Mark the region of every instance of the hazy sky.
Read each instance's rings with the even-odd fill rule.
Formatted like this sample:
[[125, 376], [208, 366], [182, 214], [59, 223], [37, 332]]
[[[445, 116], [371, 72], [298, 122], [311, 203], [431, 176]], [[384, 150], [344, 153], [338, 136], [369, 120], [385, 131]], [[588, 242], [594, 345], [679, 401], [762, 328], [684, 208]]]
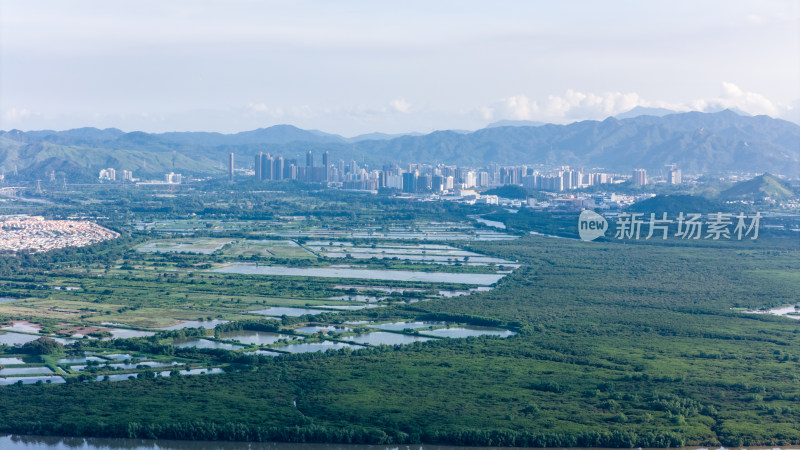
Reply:
[[730, 107], [800, 122], [800, 0], [708, 1], [397, 1], [200, 1], [196, 0], [54, 1], [0, 0], [0, 129], [64, 129], [88, 126], [150, 131], [195, 130], [233, 132], [286, 123], [350, 136], [375, 131], [391, 133], [440, 129], [477, 129], [500, 119], [523, 119], [563, 123], [586, 119], [600, 119], [640, 106], [707, 111]]

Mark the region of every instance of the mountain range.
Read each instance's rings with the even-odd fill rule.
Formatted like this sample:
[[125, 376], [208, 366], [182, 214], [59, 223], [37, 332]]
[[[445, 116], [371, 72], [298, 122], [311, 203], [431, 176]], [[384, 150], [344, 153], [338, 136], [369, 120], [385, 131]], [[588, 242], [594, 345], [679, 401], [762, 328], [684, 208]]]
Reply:
[[319, 165], [321, 152], [330, 151], [331, 161], [354, 160], [374, 166], [391, 163], [444, 163], [454, 165], [481, 166], [489, 164], [549, 164], [622, 171], [640, 168], [658, 171], [668, 164], [675, 164], [686, 173], [749, 172], [769, 172], [800, 178], [800, 125], [766, 116], [745, 116], [729, 110], [712, 113], [689, 112], [676, 114], [665, 110], [641, 109], [629, 118], [609, 118], [602, 121], [584, 121], [561, 125], [522, 121], [505, 121], [471, 132], [449, 130], [423, 134], [391, 135], [376, 133], [349, 138], [314, 130], [305, 130], [289, 125], [281, 125], [233, 134], [206, 132], [176, 132], [164, 133], [126, 132], [116, 129], [81, 128], [64, 131], [0, 131], [0, 170], [7, 174], [17, 169], [21, 173], [40, 178], [54, 171], [73, 177], [96, 177], [99, 169], [109, 167], [131, 170], [137, 175], [156, 175], [171, 171], [199, 174], [220, 174], [225, 168], [228, 152], [234, 152], [237, 167], [251, 168], [253, 155], [261, 151], [279, 155], [305, 163], [305, 153], [312, 149]]

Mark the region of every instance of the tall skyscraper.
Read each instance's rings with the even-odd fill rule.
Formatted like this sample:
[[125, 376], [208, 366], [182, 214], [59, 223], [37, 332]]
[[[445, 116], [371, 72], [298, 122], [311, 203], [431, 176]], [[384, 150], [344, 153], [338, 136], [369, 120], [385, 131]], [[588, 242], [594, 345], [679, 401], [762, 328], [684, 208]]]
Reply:
[[323, 180], [325, 181], [329, 181], [330, 176], [329, 175], [330, 171], [330, 167], [329, 152], [325, 151], [322, 156], [322, 164], [324, 168], [323, 176]]
[[433, 175], [432, 178], [431, 190], [435, 192], [440, 192], [444, 190], [445, 183], [445, 179], [443, 176], [439, 175]]
[[233, 183], [234, 171], [234, 153], [230, 151], [228, 159], [228, 179], [229, 183]]
[[255, 157], [254, 166], [255, 177], [257, 181], [259, 181], [263, 180], [262, 169], [262, 164], [263, 152], [259, 152]]
[[403, 173], [402, 178], [402, 191], [405, 193], [416, 193], [418, 190], [418, 186], [417, 181], [418, 175], [416, 171], [410, 172]]
[[682, 184], [682, 174], [681, 169], [675, 167], [671, 167], [671, 168], [668, 175], [668, 183], [672, 185]]
[[643, 186], [647, 184], [647, 178], [645, 169], [634, 169], [632, 181], [634, 185]]
[[306, 167], [314, 167], [314, 163], [313, 154], [311, 150], [310, 149], [307, 153], [306, 158]]
[[276, 180], [282, 180], [284, 176], [284, 161], [282, 156], [277, 156], [274, 160], [273, 167], [273, 171], [271, 179]]
[[274, 179], [273, 161], [273, 157], [268, 153], [262, 155], [261, 164], [261, 172], [262, 180], [270, 180]]

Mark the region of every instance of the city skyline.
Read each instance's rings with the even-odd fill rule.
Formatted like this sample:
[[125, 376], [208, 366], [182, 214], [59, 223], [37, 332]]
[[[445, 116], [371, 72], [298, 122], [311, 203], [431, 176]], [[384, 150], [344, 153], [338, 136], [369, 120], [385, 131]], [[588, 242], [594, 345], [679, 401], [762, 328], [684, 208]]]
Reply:
[[400, 7], [355, 1], [332, 5], [322, 2], [146, 2], [136, 5], [65, 1], [34, 4], [5, 2], [0, 13], [0, 129], [64, 129], [88, 126], [153, 132], [202, 130], [230, 133], [285, 123], [347, 136], [373, 132], [400, 133], [453, 129], [477, 129], [499, 120], [528, 120], [562, 123], [612, 116], [637, 107], [711, 111], [728, 108], [800, 122], [800, 3], [788, 1], [730, 3], [720, 1], [644, 4], [623, 1], [558, 5], [524, 2], [460, 3], [457, 10], [444, 4], [408, 3]]

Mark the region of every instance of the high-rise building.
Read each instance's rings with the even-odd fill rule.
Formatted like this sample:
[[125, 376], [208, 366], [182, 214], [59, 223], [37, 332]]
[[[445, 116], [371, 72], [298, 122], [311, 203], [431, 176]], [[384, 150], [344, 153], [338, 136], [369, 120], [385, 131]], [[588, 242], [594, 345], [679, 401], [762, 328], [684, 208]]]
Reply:
[[478, 174], [478, 186], [483, 187], [489, 186], [489, 173], [485, 171], [480, 171]]
[[417, 183], [417, 179], [418, 175], [416, 171], [410, 172], [403, 173], [402, 178], [403, 183], [402, 186], [402, 191], [405, 193], [416, 193], [418, 189]]
[[417, 177], [417, 187], [418, 191], [422, 192], [426, 192], [432, 190], [432, 176], [429, 174], [425, 174]]
[[282, 156], [278, 156], [274, 159], [273, 166], [272, 177], [269, 179], [276, 180], [282, 180], [284, 176], [284, 161]]
[[182, 182], [182, 174], [177, 174], [173, 172], [169, 172], [171, 173], [165, 174], [165, 179], [164, 181], [169, 184], [181, 184]]
[[645, 169], [634, 169], [632, 181], [634, 185], [643, 186], [647, 184], [647, 178]]
[[322, 156], [322, 164], [324, 168], [323, 179], [324, 181], [328, 181], [330, 177], [330, 167], [329, 152], [325, 151]]
[[104, 169], [100, 170], [98, 178], [102, 180], [116, 181], [116, 173], [114, 168], [106, 168], [108, 169]]
[[672, 185], [682, 184], [682, 174], [681, 169], [673, 167], [672, 167], [669, 172], [668, 177], [668, 183]]
[[579, 170], [570, 170], [570, 185], [572, 189], [579, 189], [584, 186], [582, 186], [583, 173]]
[[231, 183], [233, 182], [234, 172], [234, 153], [230, 152], [228, 156], [228, 182]]
[[311, 150], [310, 149], [307, 153], [306, 158], [306, 167], [314, 167], [314, 161], [313, 154]]
[[463, 176], [465, 176], [464, 181], [464, 186], [469, 189], [469, 188], [473, 188], [477, 185], [477, 181], [476, 174], [474, 171], [469, 171]]
[[261, 164], [261, 170], [262, 180], [270, 180], [274, 179], [274, 159], [269, 153], [262, 155]]
[[255, 157], [254, 166], [255, 178], [258, 182], [259, 181], [263, 180], [262, 173], [262, 164], [263, 152], [259, 152]]
[[436, 192], [440, 192], [444, 190], [445, 183], [445, 179], [443, 176], [439, 175], [434, 175], [432, 178], [432, 185], [431, 187], [432, 191]]

